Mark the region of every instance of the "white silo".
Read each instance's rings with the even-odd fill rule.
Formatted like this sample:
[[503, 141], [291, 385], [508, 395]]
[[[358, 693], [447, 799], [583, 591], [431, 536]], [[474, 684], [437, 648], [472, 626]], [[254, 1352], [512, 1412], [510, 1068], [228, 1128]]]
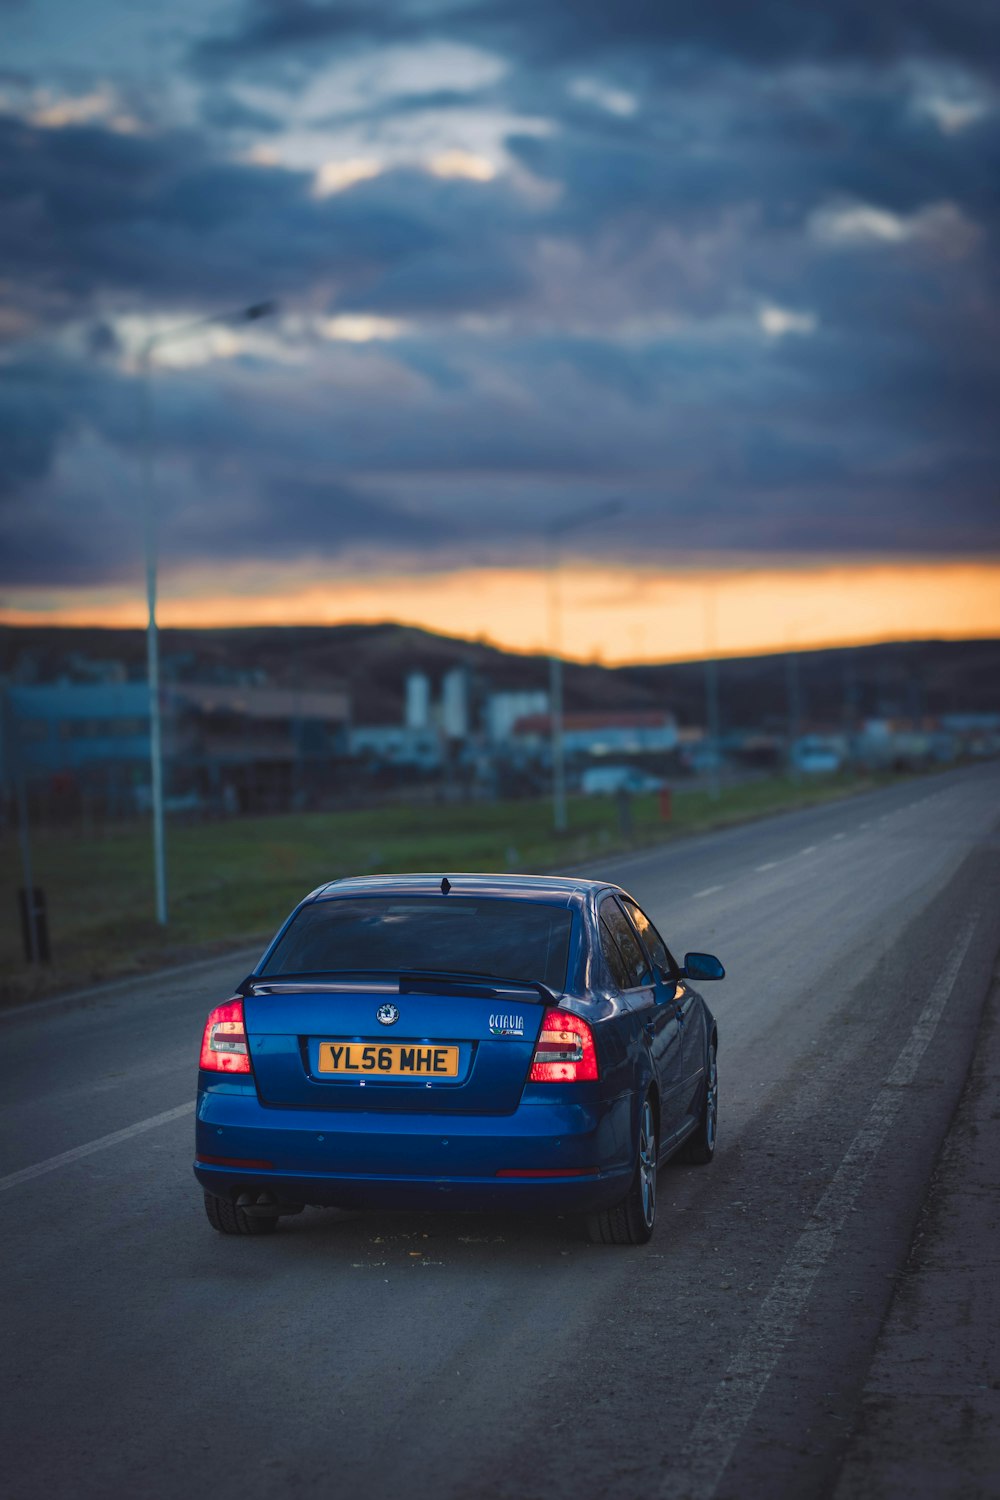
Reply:
[[469, 687], [467, 670], [463, 667], [455, 667], [445, 675], [442, 685], [442, 727], [445, 737], [452, 740], [463, 740], [467, 738], [469, 730]]
[[405, 719], [406, 727], [417, 730], [424, 730], [429, 727], [430, 715], [430, 680], [423, 672], [411, 672], [406, 678]]

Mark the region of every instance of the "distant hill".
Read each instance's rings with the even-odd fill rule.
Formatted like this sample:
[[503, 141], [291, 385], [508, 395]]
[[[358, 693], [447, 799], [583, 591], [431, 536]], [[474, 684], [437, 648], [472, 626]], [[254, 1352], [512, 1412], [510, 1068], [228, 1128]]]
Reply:
[[[548, 658], [510, 653], [485, 643], [442, 636], [409, 626], [390, 624], [162, 631], [161, 650], [164, 678], [177, 681], [260, 682], [306, 689], [346, 684], [352, 695], [355, 723], [400, 722], [406, 675], [413, 670], [425, 671], [436, 684], [447, 670], [461, 664], [492, 691], [543, 688], [548, 684]], [[926, 641], [796, 653], [802, 721], [838, 725], [855, 716], [904, 716], [1000, 711], [1000, 640], [953, 642]], [[145, 631], [0, 626], [0, 671], [5, 681], [87, 680], [114, 665], [128, 679], [142, 679], [146, 669]], [[703, 662], [611, 667], [567, 662], [564, 675], [568, 711], [672, 709], [683, 725], [705, 722], [705, 672]], [[723, 660], [718, 665], [722, 728], [780, 725], [788, 713], [788, 659], [783, 654]]]
[[[859, 717], [919, 717], [949, 713], [1000, 713], [1000, 639], [951, 642], [933, 641], [896, 643], [796, 653], [802, 721], [824, 722], [833, 727]], [[724, 660], [718, 665], [723, 728], [785, 722], [788, 702], [788, 658], [782, 654]], [[701, 662], [619, 668], [617, 673], [643, 691], [668, 697], [681, 722], [704, 721], [705, 669]]]

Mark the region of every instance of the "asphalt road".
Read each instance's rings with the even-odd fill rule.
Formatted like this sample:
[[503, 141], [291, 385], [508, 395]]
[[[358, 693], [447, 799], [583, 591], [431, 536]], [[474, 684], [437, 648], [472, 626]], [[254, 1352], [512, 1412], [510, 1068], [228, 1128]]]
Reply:
[[[571, 1222], [307, 1211], [268, 1239], [228, 1240], [210, 1231], [190, 1169], [194, 1073], [202, 1019], [249, 966], [236, 958], [111, 987], [0, 1020], [0, 1213], [3, 1217], [4, 1396], [0, 1408], [4, 1487], [11, 1497], [140, 1495], [446, 1497], [825, 1497], [851, 1500], [844, 1461], [887, 1307], [968, 1069], [1000, 940], [1000, 766], [985, 765], [724, 832], [588, 870], [626, 884], [653, 915], [673, 948], [717, 951], [730, 977], [705, 991], [720, 1021], [721, 1145], [711, 1168], [667, 1167], [661, 1176], [658, 1233], [642, 1250], [589, 1246]], [[900, 1493], [922, 1494], [918, 1461]]]

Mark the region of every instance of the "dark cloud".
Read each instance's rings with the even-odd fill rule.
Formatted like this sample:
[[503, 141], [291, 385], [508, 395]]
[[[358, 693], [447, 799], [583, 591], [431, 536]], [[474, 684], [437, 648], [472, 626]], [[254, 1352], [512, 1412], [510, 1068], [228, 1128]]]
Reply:
[[122, 353], [121, 342], [113, 327], [103, 320], [96, 320], [85, 330], [84, 345], [87, 353], [96, 359], [106, 359]]
[[381, 99], [359, 107], [344, 109], [317, 117], [309, 123], [313, 129], [341, 130], [351, 125], [378, 123], [390, 118], [395, 121], [410, 115], [453, 110], [468, 110], [496, 98], [496, 89], [484, 87], [480, 89], [432, 89], [392, 94], [387, 99]]
[[[380, 495], [371, 488], [333, 477], [336, 438], [299, 446], [297, 424], [272, 421], [261, 440], [252, 397], [238, 404], [232, 390], [208, 397], [202, 410], [184, 393], [154, 387], [153, 489], [164, 568], [189, 562], [289, 561], [318, 555], [332, 562], [363, 549], [395, 553], [432, 548], [444, 535], [445, 520]], [[85, 366], [66, 366], [58, 401], [48, 384], [33, 383], [26, 369], [0, 391], [0, 455], [19, 505], [0, 503], [0, 586], [114, 584], [137, 578], [141, 567], [141, 519], [146, 499], [138, 403], [111, 372], [94, 372], [85, 385]], [[53, 473], [59, 448], [70, 460]], [[302, 470], [325, 466], [329, 472], [313, 477]]]
[[[1000, 290], [996, 282], [1000, 124], [996, 111], [946, 129], [929, 106], [956, 58], [970, 77], [996, 55], [985, 5], [788, 5], [572, 4], [325, 5], [258, 1], [235, 30], [201, 45], [197, 66], [214, 74], [196, 126], [123, 132], [96, 123], [52, 129], [0, 116], [0, 283], [17, 289], [8, 325], [18, 346], [0, 369], [0, 549], [5, 583], [116, 582], [138, 568], [138, 395], [115, 340], [120, 314], [191, 315], [273, 295], [290, 316], [267, 325], [272, 346], [197, 369], [157, 369], [154, 382], [158, 499], [166, 564], [404, 554], [416, 562], [534, 556], [543, 519], [613, 493], [628, 505], [613, 546], [625, 555], [666, 560], [687, 548], [948, 551], [1000, 550], [996, 481]], [[237, 87], [249, 75], [280, 83], [354, 47], [445, 38], [502, 52], [509, 70], [486, 87], [385, 90], [307, 127], [330, 132], [332, 161], [423, 129], [422, 113], [464, 118], [544, 119], [539, 132], [513, 122], [503, 147], [516, 169], [487, 181], [449, 180], [403, 165], [326, 197], [316, 196], [312, 172], [251, 163], [232, 148], [306, 127]], [[350, 315], [394, 320], [385, 340], [354, 346], [323, 319]], [[621, 84], [622, 95], [576, 88], [581, 71]], [[610, 539], [581, 534], [597, 556]]]
[[388, 314], [416, 315], [465, 309], [483, 313], [517, 300], [530, 290], [530, 278], [514, 261], [492, 251], [482, 257], [469, 257], [464, 246], [450, 246], [412, 259], [393, 268], [343, 301], [344, 308], [364, 307]]
[[521, 289], [524, 280], [500, 240], [518, 216], [505, 193], [486, 200], [478, 184], [444, 182], [421, 173], [400, 171], [322, 200], [312, 196], [312, 174], [217, 160], [202, 138], [185, 131], [156, 137], [120, 135], [94, 127], [45, 130], [0, 116], [0, 202], [4, 205], [5, 233], [0, 252], [0, 274], [23, 287], [22, 312], [54, 325], [112, 296], [151, 297], [161, 306], [253, 300], [264, 292], [298, 299], [319, 280], [335, 288], [343, 307], [384, 305], [398, 311], [491, 304]]
[[977, 69], [996, 61], [999, 48], [995, 9], [990, 0], [841, 0], [827, 5], [804, 5], [798, 0], [769, 0], [749, 6], [744, 0], [718, 0], [708, 5], [691, 5], [688, 0], [615, 0], [573, 0], [572, 5], [533, 0], [446, 0], [432, 7], [395, 0], [366, 0], [365, 4], [321, 3], [317, 0], [249, 0], [236, 27], [198, 42], [195, 57], [201, 68], [223, 71], [251, 60], [354, 43], [374, 43], [440, 36], [489, 45], [537, 64], [560, 67], [637, 53], [647, 60], [659, 52], [685, 52], [735, 58], [754, 66], [772, 67], [794, 61], [885, 63], [916, 55], [955, 59]]
[[375, 0], [359, 4], [321, 4], [308, 0], [251, 0], [237, 29], [203, 39], [196, 44], [194, 56], [205, 67], [227, 66], [257, 55], [349, 40], [374, 40], [412, 35], [420, 26], [401, 6], [380, 4]]
[[237, 97], [230, 91], [218, 88], [209, 90], [201, 106], [201, 119], [206, 126], [223, 132], [244, 131], [259, 134], [280, 130], [284, 123], [280, 113], [251, 106]]
[[31, 371], [15, 367], [0, 372], [0, 503], [10, 503], [23, 498], [26, 487], [48, 471], [57, 441], [68, 425], [62, 392], [51, 367]]
[[[561, 186], [561, 221], [581, 231], [599, 219], [638, 213], [645, 222], [716, 223], [726, 208], [752, 204], [763, 230], [800, 232], [804, 217], [822, 201], [833, 198], [859, 200], [904, 215], [935, 201], [954, 200], [975, 217], [996, 223], [998, 210], [996, 184], [1000, 177], [1000, 117], [992, 116], [977, 125], [973, 138], [941, 132], [929, 116], [920, 116], [897, 90], [877, 90], [864, 80], [838, 88], [833, 99], [820, 100], [795, 92], [759, 88], [742, 78], [724, 79], [709, 106], [693, 90], [643, 121], [612, 121], [609, 128], [555, 132], [549, 136], [511, 135], [507, 149], [532, 172]], [[670, 128], [683, 136], [678, 142], [669, 138]]]
[[493, 30], [525, 54], [563, 62], [611, 54], [624, 49], [683, 50], [737, 58], [757, 66], [771, 67], [791, 61], [871, 61], [882, 63], [911, 55], [948, 56], [978, 63], [997, 53], [996, 17], [988, 0], [882, 0], [874, 6], [865, 0], [839, 0], [820, 6], [803, 5], [796, 0], [769, 0], [750, 6], [739, 0], [717, 0], [711, 5], [691, 5], [685, 0], [664, 0], [653, 6], [642, 0], [621, 0], [612, 7], [599, 0], [574, 0], [573, 5], [544, 7], [542, 18], [531, 0], [493, 0], [493, 4], [456, 7], [456, 17], [483, 31]]
[[134, 382], [124, 378], [107, 360], [114, 348], [114, 335], [100, 324], [86, 329], [82, 344], [82, 357], [67, 357], [65, 350], [47, 344], [0, 362], [0, 500], [7, 503], [16, 520], [18, 504], [26, 514], [34, 503], [40, 481], [48, 476], [61, 445], [73, 441], [82, 429], [90, 428], [104, 432], [115, 445], [127, 440], [138, 425], [139, 406]]
[[[887, 551], [996, 551], [1000, 545], [1000, 513], [995, 503], [995, 445], [981, 368], [951, 386], [914, 347], [872, 346], [862, 367], [852, 341], [824, 335], [758, 348], [750, 338], [712, 351], [694, 336], [628, 350], [597, 339], [518, 339], [483, 349], [473, 340], [408, 340], [398, 357], [419, 370], [434, 356], [463, 379], [427, 381], [370, 397], [372, 357], [396, 368], [398, 360], [356, 349], [335, 350], [310, 366], [306, 383], [252, 366], [158, 373], [154, 391], [156, 486], [164, 564], [325, 559], [409, 557], [411, 564], [534, 558], [543, 519], [612, 493], [625, 499], [626, 515], [613, 538], [581, 536], [584, 548], [663, 563], [688, 549]], [[60, 466], [47, 474], [37, 452], [21, 456], [21, 507], [8, 506], [0, 521], [2, 583], [112, 583], [138, 576], [140, 566], [138, 413], [130, 386], [111, 371], [87, 373], [82, 361], [62, 382], [64, 400], [39, 407], [24, 399], [17, 412], [22, 436], [35, 430], [47, 456], [62, 452]]]
[[203, 560], [250, 561], [265, 557], [273, 561], [293, 561], [306, 555], [320, 556], [334, 564], [360, 548], [385, 551], [426, 550], [442, 538], [440, 518], [418, 514], [359, 487], [334, 478], [310, 478], [287, 468], [288, 454], [282, 454], [262, 481], [234, 488], [224, 480], [205, 495], [168, 509], [163, 530], [165, 558], [182, 563], [195, 556]]

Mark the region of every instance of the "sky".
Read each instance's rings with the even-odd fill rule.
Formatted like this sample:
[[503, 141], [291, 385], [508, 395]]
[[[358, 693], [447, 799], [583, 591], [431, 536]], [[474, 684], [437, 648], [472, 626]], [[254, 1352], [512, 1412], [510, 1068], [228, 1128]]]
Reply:
[[[568, 656], [618, 661], [922, 636], [1000, 635], [1000, 83], [1000, 19], [991, 0], [829, 0], [828, 4], [604, 0], [181, 0], [157, 9], [119, 0], [0, 0], [0, 621], [142, 624], [144, 517], [152, 496], [164, 624], [398, 618], [527, 650], [557, 643]], [[253, 323], [229, 315], [265, 300], [274, 309]]]

